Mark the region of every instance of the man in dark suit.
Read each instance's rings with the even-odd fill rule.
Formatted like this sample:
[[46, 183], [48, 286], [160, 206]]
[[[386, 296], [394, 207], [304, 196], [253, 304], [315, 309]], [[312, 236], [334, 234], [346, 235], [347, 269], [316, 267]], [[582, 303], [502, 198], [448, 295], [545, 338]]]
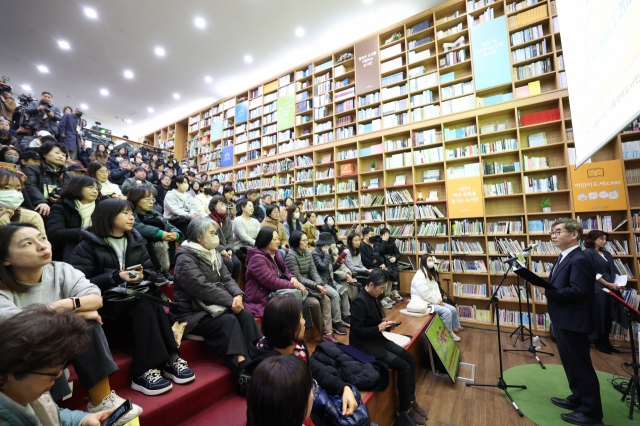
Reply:
[[350, 345], [386, 364], [390, 368], [398, 373], [397, 384], [399, 395], [399, 409], [406, 412], [417, 425], [426, 425], [427, 413], [415, 402], [415, 361], [413, 355], [399, 346], [385, 338], [381, 332], [395, 328], [395, 321], [382, 321], [382, 311], [376, 299], [383, 294], [391, 276], [385, 271], [380, 269], [373, 269], [368, 278], [369, 283], [365, 286], [351, 304], [351, 330], [349, 340]]
[[582, 235], [582, 225], [573, 219], [563, 218], [553, 222], [550, 241], [562, 251], [550, 273], [549, 283], [554, 287], [545, 290], [548, 303], [548, 309], [557, 343], [559, 353], [569, 384], [572, 394], [566, 399], [551, 397], [552, 404], [574, 411], [560, 416], [568, 423], [582, 425], [603, 425], [602, 421], [603, 415], [599, 383], [590, 356], [590, 344], [588, 336], [593, 330], [595, 315], [595, 290], [594, 285], [596, 273], [592, 263], [579, 247], [579, 241]]

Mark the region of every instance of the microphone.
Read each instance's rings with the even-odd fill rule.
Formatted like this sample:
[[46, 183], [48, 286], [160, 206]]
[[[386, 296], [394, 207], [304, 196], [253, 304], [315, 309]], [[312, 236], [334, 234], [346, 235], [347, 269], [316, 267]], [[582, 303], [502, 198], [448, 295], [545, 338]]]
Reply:
[[521, 252], [519, 255], [506, 259], [501, 263], [505, 264], [520, 260], [520, 255], [524, 258], [526, 258], [530, 256], [533, 249], [537, 247], [537, 244], [532, 244]]

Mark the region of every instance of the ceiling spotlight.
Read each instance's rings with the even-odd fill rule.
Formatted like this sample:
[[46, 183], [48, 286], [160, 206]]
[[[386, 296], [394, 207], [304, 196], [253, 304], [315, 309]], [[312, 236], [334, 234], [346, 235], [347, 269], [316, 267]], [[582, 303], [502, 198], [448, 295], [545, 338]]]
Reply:
[[59, 47], [64, 50], [69, 50], [70, 48], [69, 42], [61, 40], [58, 42]]
[[173, 98], [177, 100], [180, 99], [180, 94], [176, 93], [174, 93], [173, 96]]
[[296, 37], [303, 37], [305, 33], [305, 30], [302, 28], [300, 27], [295, 30]]
[[129, 70], [125, 70], [123, 74], [124, 74], [124, 77], [128, 79], [132, 79], [134, 77], [134, 73], [133, 72]]
[[92, 19], [96, 19], [97, 17], [97, 13], [94, 9], [90, 8], [84, 8], [84, 12], [86, 16]]
[[198, 18], [195, 18], [194, 22], [196, 26], [196, 27], [200, 28], [204, 28], [206, 25], [206, 23], [204, 19], [200, 17], [196, 17]]
[[101, 89], [100, 92], [100, 94], [104, 96], [108, 96], [109, 94], [108, 90], [106, 89]]
[[43, 65], [39, 65], [38, 67], [37, 65], [38, 70], [43, 73], [49, 73], [49, 71], [47, 67]]
[[245, 55], [244, 60], [247, 63], [251, 63], [253, 60], [253, 58], [249, 55]]
[[372, 3], [372, 0], [364, 0], [362, 1], [366, 4], [368, 4]]
[[207, 75], [204, 79], [206, 83], [211, 83], [212, 81], [212, 77], [208, 76]]
[[89, 109], [87, 105], [83, 103], [83, 104], [80, 105], [80, 106], [82, 110], [86, 110]]
[[130, 123], [131, 125], [132, 121], [131, 119], [127, 119], [126, 121], [129, 125]]
[[149, 106], [148, 111], [149, 113], [153, 113], [154, 111], [154, 109], [150, 107]]
[[154, 51], [157, 56], [165, 56], [165, 50], [161, 47], [156, 47]]
[[25, 84], [21, 86], [23, 90], [27, 91], [31, 91], [32, 89], [29, 85]]

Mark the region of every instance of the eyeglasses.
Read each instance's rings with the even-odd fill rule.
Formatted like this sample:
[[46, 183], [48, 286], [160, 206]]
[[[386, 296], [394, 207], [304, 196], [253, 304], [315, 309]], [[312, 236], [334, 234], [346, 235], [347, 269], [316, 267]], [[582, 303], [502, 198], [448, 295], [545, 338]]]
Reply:
[[552, 237], [555, 235], [556, 237], [561, 236], [559, 235], [563, 232], [567, 232], [569, 231], [561, 230], [556, 230], [558, 231], [553, 231], [548, 234]]
[[58, 372], [54, 373], [45, 373], [33, 371], [26, 371], [25, 373], [29, 374], [33, 374], [52, 377], [55, 379], [59, 376], [62, 371], [68, 366], [69, 362], [70, 361], [65, 361], [60, 364], [60, 366]]
[[301, 239], [301, 242], [308, 242], [308, 239]]
[[155, 198], [143, 198], [142, 200], [149, 202], [153, 202], [151, 203], [155, 202]]

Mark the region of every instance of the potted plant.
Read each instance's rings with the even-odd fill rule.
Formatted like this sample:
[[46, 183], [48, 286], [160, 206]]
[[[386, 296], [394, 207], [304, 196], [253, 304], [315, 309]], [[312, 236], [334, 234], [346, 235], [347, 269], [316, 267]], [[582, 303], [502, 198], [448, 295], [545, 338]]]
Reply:
[[551, 201], [549, 197], [543, 197], [541, 201], [541, 205], [543, 212], [551, 212]]
[[376, 161], [374, 160], [372, 160], [370, 164], [370, 169], [371, 171], [375, 171], [376, 169]]

